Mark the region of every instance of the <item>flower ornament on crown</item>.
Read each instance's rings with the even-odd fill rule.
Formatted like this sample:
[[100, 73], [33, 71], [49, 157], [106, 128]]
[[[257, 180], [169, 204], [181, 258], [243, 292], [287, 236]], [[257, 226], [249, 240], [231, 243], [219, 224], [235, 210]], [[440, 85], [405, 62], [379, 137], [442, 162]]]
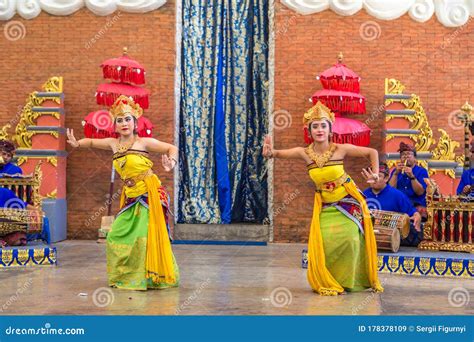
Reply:
[[305, 113], [303, 118], [303, 122], [306, 127], [313, 121], [320, 120], [326, 120], [333, 124], [335, 120], [335, 115], [329, 108], [319, 101], [316, 104]]
[[113, 120], [120, 116], [123, 116], [127, 114], [131, 114], [133, 116], [137, 119], [143, 114], [143, 110], [138, 103], [135, 103], [132, 97], [124, 96], [126, 95], [120, 95], [111, 107], [109, 112], [112, 119]]

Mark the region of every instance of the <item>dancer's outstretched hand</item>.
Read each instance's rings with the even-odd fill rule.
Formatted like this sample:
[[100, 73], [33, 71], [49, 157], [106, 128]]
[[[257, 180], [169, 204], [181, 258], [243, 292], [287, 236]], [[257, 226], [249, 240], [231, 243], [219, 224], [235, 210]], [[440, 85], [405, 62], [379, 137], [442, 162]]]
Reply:
[[79, 142], [78, 142], [74, 136], [74, 134], [73, 129], [69, 129], [68, 127], [67, 132], [67, 141], [72, 147], [76, 148], [80, 146]]
[[273, 153], [274, 153], [272, 140], [270, 135], [267, 135], [264, 140], [263, 150], [262, 153], [263, 157], [268, 159], [273, 158]]
[[171, 171], [174, 167], [176, 163], [176, 161], [172, 158], [168, 157], [168, 155], [164, 154], [162, 157], [162, 164], [166, 172], [167, 172]]

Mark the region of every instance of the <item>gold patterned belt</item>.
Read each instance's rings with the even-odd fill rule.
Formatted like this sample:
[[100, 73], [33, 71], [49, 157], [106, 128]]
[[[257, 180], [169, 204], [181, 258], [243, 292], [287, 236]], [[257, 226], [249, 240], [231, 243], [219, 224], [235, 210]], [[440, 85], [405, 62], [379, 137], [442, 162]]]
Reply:
[[136, 176], [124, 179], [122, 179], [127, 187], [134, 187], [139, 181], [143, 181], [146, 178], [152, 175], [153, 175], [153, 171], [150, 169], [148, 169], [148, 170]]
[[350, 179], [351, 178], [345, 172], [342, 176], [337, 179], [333, 181], [322, 183], [320, 186], [316, 185], [316, 191], [319, 192], [333, 192], [336, 188], [349, 181]]

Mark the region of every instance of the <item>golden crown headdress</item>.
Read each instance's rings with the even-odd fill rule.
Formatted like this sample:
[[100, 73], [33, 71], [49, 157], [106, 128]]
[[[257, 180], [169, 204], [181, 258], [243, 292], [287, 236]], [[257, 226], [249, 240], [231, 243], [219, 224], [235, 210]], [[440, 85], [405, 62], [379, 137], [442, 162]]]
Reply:
[[124, 116], [125, 114], [129, 114], [133, 115], [137, 119], [143, 114], [143, 110], [137, 102], [136, 104], [132, 98], [124, 95], [119, 96], [111, 107], [109, 113], [114, 121], [118, 116]]
[[306, 126], [311, 122], [317, 120], [321, 120], [325, 119], [332, 123], [334, 123], [335, 119], [335, 115], [329, 108], [319, 101], [304, 114], [303, 121], [304, 125]]

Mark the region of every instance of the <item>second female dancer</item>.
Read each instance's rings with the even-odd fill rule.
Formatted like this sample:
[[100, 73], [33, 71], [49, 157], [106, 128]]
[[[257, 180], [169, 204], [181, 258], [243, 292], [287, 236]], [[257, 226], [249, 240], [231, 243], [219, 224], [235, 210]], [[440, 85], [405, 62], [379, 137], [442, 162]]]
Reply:
[[319, 101], [304, 116], [303, 122], [308, 136], [312, 142], [309, 146], [280, 150], [273, 149], [271, 138], [266, 136], [263, 148], [263, 155], [267, 158], [300, 159], [306, 163], [309, 174], [315, 185], [314, 207], [308, 243], [308, 280], [313, 290], [322, 295], [335, 295], [350, 291], [359, 291], [370, 288], [378, 292], [383, 291], [377, 272], [377, 248], [370, 214], [366, 201], [354, 182], [344, 169], [343, 159], [347, 156], [364, 157], [370, 160], [372, 168], [362, 172], [369, 183], [377, 180], [379, 163], [377, 150], [346, 144], [332, 143], [332, 125], [335, 119], [334, 113]]

